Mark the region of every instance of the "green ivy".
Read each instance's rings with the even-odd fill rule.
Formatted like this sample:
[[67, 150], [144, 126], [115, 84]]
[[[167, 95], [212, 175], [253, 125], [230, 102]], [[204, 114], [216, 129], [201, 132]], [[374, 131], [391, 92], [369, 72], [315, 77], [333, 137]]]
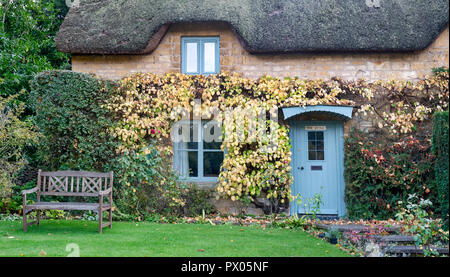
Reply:
[[64, 169], [104, 171], [107, 163], [116, 156], [116, 150], [118, 143], [108, 130], [113, 124], [107, 111], [102, 108], [102, 104], [114, 91], [114, 83], [97, 79], [90, 75], [66, 71], [41, 72], [31, 83], [32, 91], [30, 98], [31, 106], [35, 112], [35, 122], [43, 136], [39, 143], [40, 164], [50, 170]]

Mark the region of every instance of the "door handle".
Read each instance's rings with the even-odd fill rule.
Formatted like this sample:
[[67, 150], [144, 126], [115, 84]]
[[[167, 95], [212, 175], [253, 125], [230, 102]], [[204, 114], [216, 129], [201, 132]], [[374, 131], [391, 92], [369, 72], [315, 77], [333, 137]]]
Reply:
[[298, 167], [298, 169], [303, 170], [304, 170], [304, 169], [303, 165], [302, 167]]

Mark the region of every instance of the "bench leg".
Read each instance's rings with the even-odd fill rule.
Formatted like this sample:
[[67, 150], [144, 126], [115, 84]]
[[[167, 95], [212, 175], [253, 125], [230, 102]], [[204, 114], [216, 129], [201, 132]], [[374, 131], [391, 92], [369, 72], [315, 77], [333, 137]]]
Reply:
[[40, 215], [41, 211], [39, 209], [37, 212], [37, 225], [40, 226]]
[[26, 232], [27, 232], [27, 219], [26, 210], [24, 206], [23, 211], [23, 231]]
[[109, 210], [109, 224], [110, 222], [109, 228], [112, 229], [112, 206]]
[[102, 231], [103, 218], [103, 214], [100, 208], [98, 214], [99, 228], [99, 232], [101, 235]]

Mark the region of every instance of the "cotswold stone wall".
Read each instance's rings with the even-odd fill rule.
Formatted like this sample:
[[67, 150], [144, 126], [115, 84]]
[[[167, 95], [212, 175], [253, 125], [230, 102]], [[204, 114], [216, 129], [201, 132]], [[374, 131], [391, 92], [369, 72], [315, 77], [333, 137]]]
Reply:
[[265, 74], [280, 77], [286, 76], [313, 79], [328, 79], [332, 77], [340, 77], [347, 80], [352, 80], [363, 78], [370, 80], [417, 80], [428, 74], [433, 67], [449, 66], [449, 28], [447, 27], [436, 40], [426, 49], [421, 51], [408, 53], [343, 53], [299, 54], [262, 54], [256, 55], [248, 53], [242, 46], [238, 37], [226, 23], [185, 23], [172, 25], [155, 51], [148, 55], [72, 55], [72, 70], [79, 72], [94, 73], [102, 78], [117, 79], [136, 72], [162, 73], [171, 72], [180, 72], [181, 64], [181, 36], [220, 36], [220, 62], [222, 71], [238, 72], [249, 78], [257, 78]]

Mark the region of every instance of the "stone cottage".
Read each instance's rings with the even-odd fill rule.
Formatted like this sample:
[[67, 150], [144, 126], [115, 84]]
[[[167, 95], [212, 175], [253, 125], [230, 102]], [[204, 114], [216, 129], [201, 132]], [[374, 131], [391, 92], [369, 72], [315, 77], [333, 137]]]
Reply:
[[[72, 71], [94, 73], [103, 78], [118, 79], [136, 72], [160, 73], [177, 72], [188, 74], [215, 74], [222, 71], [237, 72], [248, 78], [258, 78], [266, 74], [278, 77], [297, 77], [305, 79], [327, 79], [339, 77], [345, 80], [354, 80], [362, 78], [369, 80], [417, 80], [425, 76], [435, 67], [449, 66], [449, 4], [447, 0], [249, 0], [107, 0], [85, 0], [72, 7], [64, 20], [56, 40], [58, 50], [72, 54]], [[325, 186], [323, 214], [345, 215], [343, 168], [343, 137], [353, 116], [352, 107], [336, 106], [310, 106], [305, 108], [295, 107], [283, 109], [284, 120], [291, 120], [291, 133], [293, 160], [294, 190], [311, 194], [319, 187]], [[189, 181], [213, 185], [217, 177], [222, 153], [198, 146], [196, 153], [204, 158], [188, 159], [186, 155], [175, 159], [198, 163], [181, 165], [194, 171]], [[294, 212], [302, 212], [300, 207], [294, 207]]]

